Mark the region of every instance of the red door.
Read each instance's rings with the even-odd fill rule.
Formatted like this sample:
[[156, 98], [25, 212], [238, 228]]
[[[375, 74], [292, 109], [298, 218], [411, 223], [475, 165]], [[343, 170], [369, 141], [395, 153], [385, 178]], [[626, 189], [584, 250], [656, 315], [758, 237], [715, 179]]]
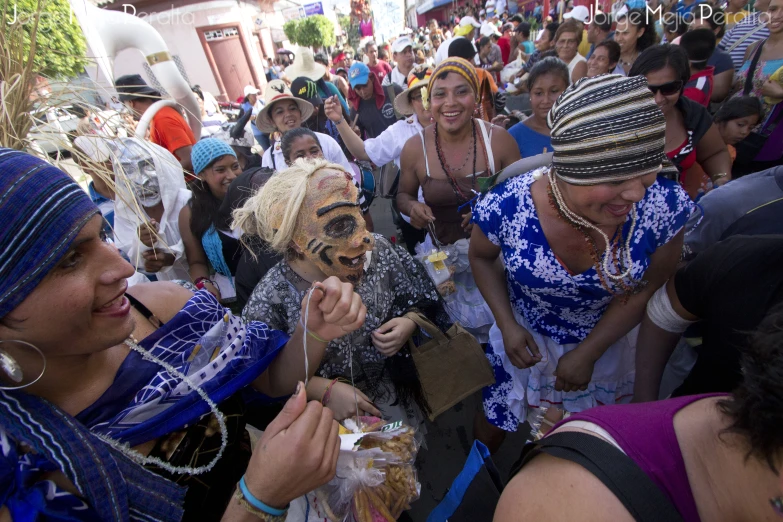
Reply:
[[238, 28], [230, 27], [226, 28], [205, 31], [204, 35], [215, 62], [220, 77], [225, 87], [229, 99], [233, 101], [244, 96], [244, 87], [249, 84], [254, 84], [252, 77], [249, 63], [240, 40]]

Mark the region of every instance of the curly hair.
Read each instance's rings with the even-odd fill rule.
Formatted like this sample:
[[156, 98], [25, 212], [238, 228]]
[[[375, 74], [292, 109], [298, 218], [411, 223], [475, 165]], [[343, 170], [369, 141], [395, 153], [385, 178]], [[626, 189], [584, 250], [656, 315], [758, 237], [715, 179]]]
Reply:
[[778, 303], [767, 315], [760, 324], [748, 347], [744, 352], [741, 359], [743, 380], [730, 399], [719, 402], [720, 411], [731, 419], [731, 424], [726, 431], [740, 435], [746, 440], [748, 451], [747, 457], [754, 456], [766, 462], [776, 475], [783, 447], [783, 365], [783, 303]]
[[301, 158], [293, 162], [291, 166], [274, 176], [255, 194], [248, 199], [243, 206], [234, 211], [232, 229], [241, 229], [244, 234], [257, 235], [267, 242], [272, 250], [281, 254], [287, 254], [299, 220], [299, 216], [305, 199], [310, 178], [319, 171], [326, 168], [346, 172], [342, 166], [323, 159], [308, 161]]

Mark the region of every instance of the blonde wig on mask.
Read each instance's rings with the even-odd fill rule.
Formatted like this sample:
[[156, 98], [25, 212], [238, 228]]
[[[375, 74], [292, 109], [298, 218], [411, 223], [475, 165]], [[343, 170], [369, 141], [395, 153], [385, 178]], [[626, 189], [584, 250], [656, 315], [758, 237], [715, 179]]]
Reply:
[[276, 252], [283, 254], [288, 252], [298, 224], [300, 211], [306, 196], [310, 178], [319, 171], [326, 168], [342, 172], [346, 172], [342, 166], [323, 159], [311, 160], [299, 158], [288, 168], [276, 174], [254, 195], [249, 198], [242, 207], [234, 210], [232, 229], [240, 229], [243, 234], [258, 235]]

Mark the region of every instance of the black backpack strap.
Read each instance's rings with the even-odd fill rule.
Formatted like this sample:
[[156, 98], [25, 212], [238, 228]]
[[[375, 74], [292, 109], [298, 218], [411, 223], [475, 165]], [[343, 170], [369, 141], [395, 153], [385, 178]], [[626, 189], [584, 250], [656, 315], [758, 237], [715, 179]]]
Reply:
[[398, 111], [394, 102], [397, 94], [394, 88], [393, 82], [392, 84], [385, 86], [385, 92], [387, 100], [391, 103], [394, 109], [395, 117], [398, 120], [404, 119], [405, 115], [402, 114]]
[[682, 522], [682, 517], [666, 495], [634, 461], [613, 445], [598, 437], [578, 432], [558, 432], [525, 446], [521, 456], [512, 471], [512, 477], [532, 459], [543, 453], [579, 464], [598, 478], [621, 502], [637, 522]]

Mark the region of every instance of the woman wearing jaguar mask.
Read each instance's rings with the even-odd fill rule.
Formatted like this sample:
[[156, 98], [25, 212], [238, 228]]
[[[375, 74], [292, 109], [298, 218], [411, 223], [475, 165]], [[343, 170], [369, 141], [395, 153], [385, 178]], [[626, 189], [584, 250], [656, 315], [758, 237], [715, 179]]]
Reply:
[[[178, 224], [180, 211], [186, 206], [191, 194], [185, 185], [181, 166], [174, 156], [165, 149], [148, 141], [135, 138], [108, 139], [100, 137], [80, 136], [73, 143], [95, 163], [106, 163], [114, 171], [114, 229], [116, 245], [139, 271], [162, 281], [176, 280], [189, 280], [187, 259]], [[80, 163], [88, 172], [92, 166], [85, 164], [87, 158], [80, 158]], [[145, 219], [140, 219], [138, 214], [139, 208], [145, 215]]]
[[288, 169], [275, 176], [235, 214], [235, 224], [246, 233], [259, 235], [276, 251], [287, 256], [258, 283], [243, 312], [245, 319], [264, 321], [272, 327], [292, 332], [300, 323], [300, 311], [294, 304], [303, 298], [311, 284], [330, 276], [355, 284], [356, 291], [368, 306], [367, 318], [360, 330], [331, 342], [323, 360], [307, 390], [309, 398], [325, 400], [338, 419], [355, 415], [353, 390], [349, 384], [352, 372], [358, 394], [360, 410], [393, 419], [405, 419], [414, 426], [418, 425], [427, 406], [406, 343], [417, 330], [413, 321], [402, 316], [417, 309], [444, 330], [450, 325], [438, 299], [437, 291], [423, 268], [405, 252], [380, 235], [367, 233], [358, 205], [358, 193], [351, 176], [337, 165], [321, 160], [308, 161], [299, 159]]
[[[259, 520], [255, 508], [245, 506], [266, 504], [260, 517], [276, 522], [283, 520], [286, 503], [332, 478], [337, 454], [337, 431], [332, 412], [316, 403], [307, 404], [304, 390], [300, 388], [265, 432], [252, 453], [245, 428], [244, 399], [239, 392], [256, 390], [274, 398], [290, 394], [304, 376], [303, 330], [300, 326], [291, 336], [233, 316], [205, 290], [195, 294], [165, 281], [128, 288], [125, 280], [134, 270], [103, 237], [98, 209], [69, 175], [25, 153], [0, 148], [0, 220], [6, 233], [0, 236], [0, 378], [0, 520], [220, 520]], [[315, 286], [307, 320], [310, 336], [307, 346], [311, 370], [319, 364], [327, 342], [364, 324], [364, 307], [350, 286], [333, 277]]]

